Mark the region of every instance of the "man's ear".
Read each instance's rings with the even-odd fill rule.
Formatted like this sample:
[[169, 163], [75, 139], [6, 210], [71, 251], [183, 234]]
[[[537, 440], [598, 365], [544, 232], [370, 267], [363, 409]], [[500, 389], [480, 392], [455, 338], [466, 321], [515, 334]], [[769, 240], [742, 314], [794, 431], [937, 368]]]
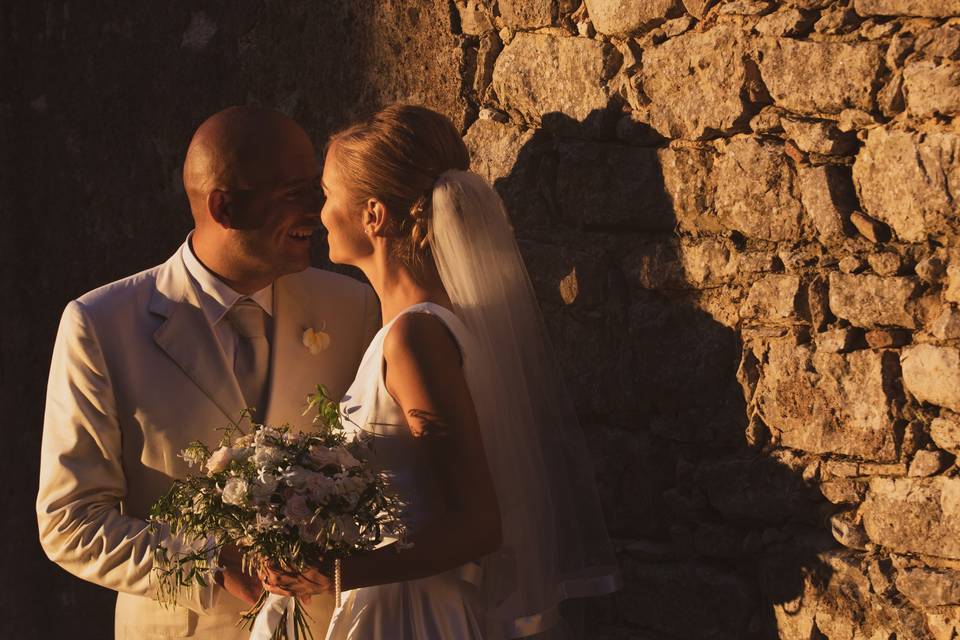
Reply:
[[207, 198], [207, 206], [211, 216], [215, 222], [225, 229], [229, 229], [234, 227], [232, 207], [233, 203], [230, 194], [224, 190], [214, 189], [209, 194]]
[[362, 217], [362, 225], [365, 233], [369, 236], [377, 236], [386, 235], [386, 231], [388, 220], [386, 208], [382, 202], [375, 198], [369, 198], [366, 202]]

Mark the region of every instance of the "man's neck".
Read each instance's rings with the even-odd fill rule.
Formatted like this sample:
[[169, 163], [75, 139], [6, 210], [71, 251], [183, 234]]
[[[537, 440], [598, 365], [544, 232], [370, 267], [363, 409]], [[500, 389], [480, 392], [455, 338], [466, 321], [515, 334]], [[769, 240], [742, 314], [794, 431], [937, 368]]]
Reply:
[[195, 231], [190, 238], [190, 248], [201, 265], [215, 277], [240, 294], [249, 295], [265, 288], [272, 284], [275, 279], [260, 275], [245, 273], [241, 270], [231, 265], [226, 251], [219, 247], [203, 241]]

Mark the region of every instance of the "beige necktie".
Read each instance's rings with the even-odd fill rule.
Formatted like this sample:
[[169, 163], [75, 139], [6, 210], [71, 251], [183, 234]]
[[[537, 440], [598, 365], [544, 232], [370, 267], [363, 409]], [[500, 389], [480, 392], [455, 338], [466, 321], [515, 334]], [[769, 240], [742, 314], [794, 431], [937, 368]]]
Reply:
[[249, 299], [243, 299], [235, 304], [227, 313], [227, 317], [239, 335], [234, 361], [234, 371], [247, 406], [256, 408], [253, 418], [257, 421], [262, 421], [269, 362], [269, 345], [266, 328], [267, 322], [266, 314], [257, 303]]

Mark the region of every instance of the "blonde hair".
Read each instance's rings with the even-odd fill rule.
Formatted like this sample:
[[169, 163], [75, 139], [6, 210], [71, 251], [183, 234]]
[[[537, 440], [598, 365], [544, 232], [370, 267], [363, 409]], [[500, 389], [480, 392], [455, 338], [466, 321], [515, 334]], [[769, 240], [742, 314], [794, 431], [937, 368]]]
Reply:
[[399, 241], [394, 244], [394, 253], [418, 278], [422, 278], [427, 264], [432, 264], [429, 248], [428, 224], [432, 211], [431, 204], [433, 187], [439, 175], [450, 169], [469, 170], [469, 153], [458, 131], [446, 116], [421, 106], [394, 104], [334, 135], [328, 143], [328, 149], [336, 144], [334, 159], [346, 177], [358, 203], [373, 197], [383, 203], [397, 225]]

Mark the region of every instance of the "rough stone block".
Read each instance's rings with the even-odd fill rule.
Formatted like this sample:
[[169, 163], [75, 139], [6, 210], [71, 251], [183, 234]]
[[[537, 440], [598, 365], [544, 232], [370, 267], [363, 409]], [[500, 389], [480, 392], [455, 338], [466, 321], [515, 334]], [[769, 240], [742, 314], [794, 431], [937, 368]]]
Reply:
[[668, 19], [677, 17], [683, 12], [683, 6], [680, 0], [585, 0], [587, 10], [596, 30], [601, 33], [622, 38], [642, 30], [649, 29], [662, 23]]
[[780, 11], [766, 15], [757, 22], [755, 29], [761, 34], [772, 37], [795, 36], [810, 29], [814, 22], [811, 16], [795, 8], [787, 8]]
[[960, 453], [960, 421], [952, 417], [945, 417], [941, 416], [932, 421], [930, 427], [930, 434], [931, 438], [936, 445], [941, 448], [956, 454]]
[[930, 235], [945, 234], [957, 226], [957, 209], [960, 204], [956, 196], [960, 191], [960, 135], [949, 132], [934, 132], [923, 134], [877, 128], [869, 132], [865, 145], [857, 157], [853, 170], [854, 180], [866, 213], [889, 224], [901, 239], [911, 242], [922, 242]]
[[616, 71], [623, 57], [611, 45], [584, 38], [562, 37], [521, 32], [517, 34], [500, 55], [494, 68], [492, 85], [503, 106], [519, 113], [531, 123], [540, 124], [542, 116], [552, 113], [563, 114], [577, 121], [583, 121], [595, 110], [606, 109], [610, 93], [605, 83]]
[[918, 606], [927, 607], [960, 604], [960, 573], [954, 570], [917, 566], [903, 568], [898, 571], [895, 580], [896, 588]]
[[949, 464], [950, 458], [949, 454], [942, 451], [930, 450], [920, 450], [915, 455], [909, 466], [908, 476], [913, 477], [925, 477], [934, 475], [940, 472]]
[[706, 238], [695, 241], [681, 243], [680, 259], [687, 281], [696, 287], [709, 286], [728, 283], [734, 281], [741, 272], [741, 255], [729, 243], [717, 238]]
[[644, 53], [642, 77], [643, 90], [650, 99], [649, 116], [651, 125], [665, 137], [692, 139], [709, 138], [724, 133], [746, 130], [750, 118], [757, 109], [750, 96], [761, 91], [758, 73], [749, 58], [748, 46], [741, 31], [728, 25], [721, 25], [704, 32], [688, 32]]
[[771, 341], [767, 354], [768, 364], [763, 370], [756, 397], [764, 422], [779, 433], [781, 442], [786, 446], [817, 453], [834, 453], [883, 462], [894, 462], [897, 455], [890, 395], [893, 382], [897, 375], [896, 355], [888, 352], [858, 351], [847, 354], [814, 352], [806, 345], [796, 345], [788, 340]]
[[718, 232], [724, 230], [714, 214], [715, 200], [715, 187], [711, 177], [716, 154], [712, 149], [672, 146], [658, 151], [663, 181], [663, 185], [670, 197], [679, 229], [701, 233]]
[[946, 277], [946, 285], [944, 291], [944, 299], [949, 302], [960, 303], [960, 264], [954, 256], [952, 263], [947, 266], [945, 271]]
[[929, 328], [930, 333], [935, 337], [942, 340], [950, 340], [960, 338], [960, 311], [955, 305], [949, 304], [944, 306], [940, 313], [934, 318], [932, 323]]
[[903, 90], [908, 112], [917, 118], [931, 118], [937, 115], [951, 117], [960, 114], [960, 62], [946, 61], [936, 64], [932, 59], [908, 63], [903, 71]]
[[500, 15], [505, 25], [512, 28], [521, 29], [544, 27], [552, 24], [554, 17], [554, 2], [550, 0], [499, 0], [498, 4]]
[[890, 241], [891, 234], [889, 226], [859, 211], [853, 211], [850, 215], [850, 221], [853, 227], [864, 237], [874, 243]]
[[825, 155], [842, 155], [851, 153], [856, 147], [855, 137], [852, 133], [840, 131], [834, 123], [827, 121], [817, 121], [783, 118], [781, 122], [784, 130], [787, 135], [802, 151]]
[[872, 542], [895, 551], [905, 553], [916, 553], [945, 558], [960, 559], [960, 478], [935, 477], [931, 478], [875, 478], [871, 479], [867, 497], [861, 508], [861, 514], [866, 531]]
[[715, 177], [717, 186], [716, 205], [719, 219], [727, 227], [741, 232], [748, 237], [769, 240], [798, 240], [806, 235], [808, 224], [805, 220], [793, 171], [780, 146], [772, 143], [759, 141], [753, 138], [742, 138], [730, 142], [716, 162]]
[[960, 350], [953, 347], [943, 347], [927, 344], [918, 344], [902, 351], [901, 360], [904, 384], [906, 388], [917, 400], [948, 408], [954, 411], [960, 411]]
[[810, 215], [821, 239], [825, 241], [836, 240], [845, 237], [844, 229], [856, 202], [853, 186], [849, 169], [830, 165], [813, 167], [803, 167], [799, 169], [801, 200], [805, 209]]
[[866, 43], [813, 42], [768, 38], [763, 42], [760, 69], [764, 81], [776, 105], [795, 112], [814, 115], [820, 113], [837, 114], [849, 107], [869, 111], [873, 108], [877, 82], [883, 62], [883, 52], [879, 46]]
[[856, 326], [867, 328], [887, 326], [916, 327], [916, 321], [910, 310], [910, 303], [917, 290], [917, 280], [911, 277], [885, 277], [867, 274], [855, 275], [832, 273], [829, 279], [829, 301], [831, 311], [838, 317], [846, 319]]
[[488, 119], [477, 119], [466, 133], [464, 140], [470, 152], [472, 169], [493, 184], [503, 199], [513, 223], [518, 230], [542, 227], [554, 224], [552, 213], [547, 206], [542, 194], [544, 190], [554, 188], [551, 179], [555, 176], [550, 150], [538, 141], [534, 131]]
[[867, 16], [871, 15], [892, 16], [900, 15], [926, 17], [947, 17], [960, 15], [960, 0], [855, 0], [854, 5], [856, 11], [861, 15]]
[[485, 178], [493, 185], [498, 179], [509, 176], [521, 151], [534, 135], [534, 131], [486, 119], [477, 119], [463, 137], [470, 152], [471, 160], [471, 169]]
[[750, 289], [747, 299], [741, 307], [740, 312], [741, 318], [775, 322], [781, 322], [796, 319], [797, 296], [800, 286], [800, 277], [795, 275], [789, 275], [769, 274], [753, 284]]

